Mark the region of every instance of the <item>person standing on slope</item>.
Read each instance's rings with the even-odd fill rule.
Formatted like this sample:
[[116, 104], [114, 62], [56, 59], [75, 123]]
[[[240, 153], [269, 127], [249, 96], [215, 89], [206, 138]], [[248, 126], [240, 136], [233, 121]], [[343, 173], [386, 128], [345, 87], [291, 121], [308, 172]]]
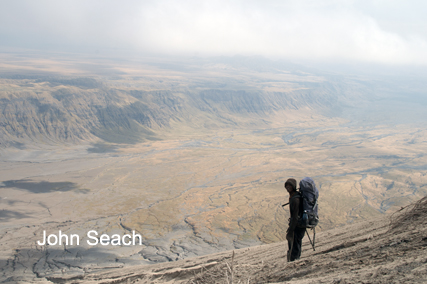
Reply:
[[297, 190], [297, 182], [294, 178], [289, 178], [284, 185], [289, 194], [289, 203], [290, 213], [289, 226], [287, 230], [286, 238], [288, 242], [288, 252], [287, 257], [289, 262], [299, 259], [301, 255], [302, 240], [305, 234], [306, 228], [301, 228], [297, 226], [299, 218], [301, 214], [302, 204], [301, 196]]

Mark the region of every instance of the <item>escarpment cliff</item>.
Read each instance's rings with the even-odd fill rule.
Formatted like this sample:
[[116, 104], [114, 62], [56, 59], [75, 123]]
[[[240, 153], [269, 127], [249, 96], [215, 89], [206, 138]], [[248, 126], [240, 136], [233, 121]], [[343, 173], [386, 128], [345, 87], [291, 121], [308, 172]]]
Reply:
[[40, 141], [55, 143], [68, 142], [75, 142], [79, 140], [92, 139], [97, 136], [109, 142], [124, 143], [131, 143], [151, 137], [152, 133], [149, 129], [167, 126], [171, 118], [178, 116], [182, 103], [180, 99], [167, 92], [139, 96], [132, 92], [123, 91], [105, 87], [90, 88], [79, 86], [66, 86], [62, 85], [51, 87], [47, 82], [42, 82], [38, 79], [33, 81], [30, 88], [26, 87], [24, 90], [18, 85], [23, 83], [16, 80], [2, 81], [3, 89], [0, 93], [1, 97], [1, 107], [3, 143], [12, 143], [21, 139], [35, 142]]
[[160, 82], [156, 89], [148, 90], [131, 83], [117, 87], [112, 86], [108, 80], [102, 81], [91, 78], [23, 78], [15, 76], [11, 79], [1, 79], [0, 99], [2, 143], [3, 147], [31, 142], [56, 143], [75, 142], [83, 140], [92, 140], [100, 138], [106, 142], [119, 143], [134, 143], [148, 139], [157, 139], [155, 131], [170, 126], [171, 121], [185, 122], [190, 125], [196, 121], [205, 126], [212, 125], [218, 127], [236, 126], [243, 127], [260, 123], [267, 124], [271, 122], [272, 114], [289, 110], [305, 109], [313, 112], [326, 111], [339, 107], [340, 95], [339, 86], [330, 87], [331, 83], [301, 84], [300, 88], [283, 91], [270, 91], [259, 88], [248, 89], [218, 88], [210, 88], [206, 82], [206, 87], [194, 89], [183, 86], [167, 89]]

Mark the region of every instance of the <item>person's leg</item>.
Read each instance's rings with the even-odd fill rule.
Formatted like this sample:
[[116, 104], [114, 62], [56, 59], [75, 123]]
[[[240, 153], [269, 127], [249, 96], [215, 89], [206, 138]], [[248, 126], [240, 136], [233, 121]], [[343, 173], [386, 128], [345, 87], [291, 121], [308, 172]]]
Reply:
[[287, 260], [288, 262], [293, 260], [290, 259], [292, 258], [291, 256], [293, 244], [293, 240], [291, 241], [288, 240], [288, 245]]
[[302, 240], [304, 236], [306, 229], [304, 228], [296, 228], [294, 232], [294, 238], [291, 256], [291, 261], [299, 259], [301, 255]]

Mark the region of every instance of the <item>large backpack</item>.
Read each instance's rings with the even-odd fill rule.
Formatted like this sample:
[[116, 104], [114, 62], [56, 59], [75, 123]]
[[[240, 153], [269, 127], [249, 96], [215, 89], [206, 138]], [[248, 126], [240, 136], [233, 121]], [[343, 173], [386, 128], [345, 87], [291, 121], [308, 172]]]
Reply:
[[300, 181], [300, 187], [299, 191], [302, 201], [302, 213], [299, 219], [298, 226], [304, 228], [315, 228], [319, 221], [318, 214], [318, 204], [319, 192], [315, 185], [314, 181], [310, 177], [306, 177]]

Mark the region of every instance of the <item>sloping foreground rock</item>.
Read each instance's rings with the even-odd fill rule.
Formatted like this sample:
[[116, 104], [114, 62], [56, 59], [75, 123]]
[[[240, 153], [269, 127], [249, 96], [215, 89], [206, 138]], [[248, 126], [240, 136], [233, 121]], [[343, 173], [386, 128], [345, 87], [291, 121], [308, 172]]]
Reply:
[[[427, 196], [419, 201], [386, 218], [351, 224], [317, 234], [316, 252], [312, 250], [307, 238], [304, 239], [303, 254], [300, 260], [290, 263], [286, 263], [286, 243], [278, 243], [225, 252], [201, 257], [153, 265], [144, 265], [89, 274], [75, 278], [63, 275], [32, 280], [37, 283], [427, 283]], [[10, 282], [16, 283], [16, 279]]]

